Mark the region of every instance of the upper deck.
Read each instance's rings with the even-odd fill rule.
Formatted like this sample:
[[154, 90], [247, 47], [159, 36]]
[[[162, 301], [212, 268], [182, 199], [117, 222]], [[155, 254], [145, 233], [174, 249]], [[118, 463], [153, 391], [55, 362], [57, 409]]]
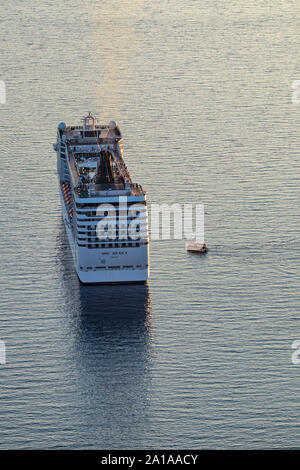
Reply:
[[109, 125], [101, 125], [97, 124], [97, 121], [91, 112], [86, 117], [82, 119], [83, 124], [79, 126], [72, 126], [66, 127], [63, 130], [66, 137], [71, 143], [83, 144], [100, 143], [111, 143], [116, 142], [122, 139], [121, 133], [118, 125], [114, 121], [110, 121]]
[[144, 196], [145, 194], [141, 186], [132, 182], [130, 175], [123, 158], [123, 144], [121, 132], [117, 124], [113, 120], [107, 125], [98, 125], [95, 117], [90, 113], [83, 120], [82, 126], [72, 126], [68, 127], [62, 122], [58, 127], [59, 140], [66, 151], [68, 164], [76, 198], [87, 198], [121, 196]]

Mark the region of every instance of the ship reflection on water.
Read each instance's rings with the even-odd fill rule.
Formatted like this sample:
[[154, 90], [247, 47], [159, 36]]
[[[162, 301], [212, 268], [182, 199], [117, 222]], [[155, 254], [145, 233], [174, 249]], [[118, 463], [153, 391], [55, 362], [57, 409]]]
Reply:
[[[87, 286], [79, 285], [79, 314], [76, 327], [77, 333], [76, 338], [80, 351], [80, 356], [82, 360], [90, 362], [89, 354], [98, 353], [103, 359], [111, 361], [111, 370], [118, 369], [122, 366], [128, 369], [136, 367], [147, 359], [149, 352], [150, 344], [151, 316], [151, 305], [149, 289], [147, 285], [88, 286]], [[104, 355], [109, 351], [109, 358]], [[126, 359], [126, 354], [133, 356]]]
[[152, 311], [149, 285], [115, 285], [89, 286], [80, 284], [74, 271], [63, 226], [59, 237], [58, 262], [60, 269], [60, 281], [65, 303], [64, 313], [66, 317], [64, 324], [69, 343], [70, 359], [73, 363], [72, 368], [76, 381], [76, 392], [82, 438], [88, 447], [90, 441], [97, 442], [99, 446], [109, 445], [114, 441], [117, 433], [126, 436], [126, 442], [130, 439], [132, 443], [141, 439], [148, 413], [149, 391], [151, 379], [150, 375], [151, 349], [151, 321]]

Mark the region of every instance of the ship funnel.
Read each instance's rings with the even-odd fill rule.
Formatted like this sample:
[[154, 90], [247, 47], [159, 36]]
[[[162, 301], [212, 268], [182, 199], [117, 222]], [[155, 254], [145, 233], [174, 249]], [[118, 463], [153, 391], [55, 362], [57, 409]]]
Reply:
[[113, 172], [112, 165], [112, 157], [110, 153], [108, 152], [101, 152], [101, 158], [98, 162], [97, 167], [95, 179], [95, 183], [98, 185], [100, 184], [108, 187], [112, 185], [114, 182]]

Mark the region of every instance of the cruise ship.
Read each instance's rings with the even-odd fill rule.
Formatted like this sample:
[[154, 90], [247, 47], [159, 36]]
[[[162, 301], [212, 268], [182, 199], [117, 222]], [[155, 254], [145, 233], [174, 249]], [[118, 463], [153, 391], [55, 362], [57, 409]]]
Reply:
[[76, 271], [81, 282], [87, 284], [128, 283], [145, 283], [149, 275], [149, 244], [146, 194], [141, 185], [133, 183], [123, 158], [123, 141], [119, 126], [113, 120], [107, 125], [100, 125], [93, 114], [89, 113], [78, 126], [68, 126], [62, 122], [57, 127], [57, 141], [53, 146], [57, 154], [57, 168], [63, 217]]

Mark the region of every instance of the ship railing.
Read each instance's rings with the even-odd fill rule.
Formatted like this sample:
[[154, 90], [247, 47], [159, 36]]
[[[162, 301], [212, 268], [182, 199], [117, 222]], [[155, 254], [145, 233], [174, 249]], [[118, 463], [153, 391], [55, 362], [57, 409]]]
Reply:
[[94, 185], [87, 183], [82, 183], [75, 188], [76, 196], [81, 198], [96, 197], [105, 197], [123, 195], [130, 195], [134, 196], [145, 195], [145, 192], [140, 184], [132, 183], [128, 184], [128, 187], [125, 186], [125, 189], [112, 189], [100, 190], [96, 191], [94, 188]]
[[128, 189], [115, 189], [96, 190], [90, 187], [89, 188], [89, 184], [83, 184], [75, 188], [75, 192], [77, 197], [83, 198], [96, 197], [108, 197], [113, 196], [130, 195], [130, 188]]
[[131, 183], [130, 186], [131, 190], [131, 194], [134, 195], [145, 195], [145, 192], [140, 184], [135, 183]]

